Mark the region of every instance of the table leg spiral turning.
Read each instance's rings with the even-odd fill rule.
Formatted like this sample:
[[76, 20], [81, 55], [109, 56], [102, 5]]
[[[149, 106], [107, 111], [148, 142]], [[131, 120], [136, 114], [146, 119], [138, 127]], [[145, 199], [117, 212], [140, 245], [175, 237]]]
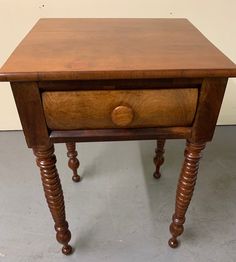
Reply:
[[170, 231], [172, 236], [168, 243], [170, 247], [175, 248], [178, 246], [178, 242], [177, 237], [183, 233], [184, 229], [185, 215], [193, 194], [194, 188], [196, 182], [199, 165], [199, 161], [201, 157], [201, 152], [205, 147], [206, 143], [192, 143], [187, 141], [185, 152], [185, 158], [179, 179], [176, 195], [176, 199], [175, 212], [172, 218], [172, 222], [170, 226]]
[[68, 222], [66, 221], [64, 201], [63, 193], [58, 173], [56, 167], [56, 157], [54, 154], [54, 148], [53, 144], [48, 146], [38, 146], [33, 149], [36, 159], [37, 164], [40, 169], [41, 177], [46, 199], [55, 224], [56, 235], [57, 241], [63, 245], [62, 250], [62, 254], [68, 255], [72, 253], [72, 247], [68, 244], [71, 238], [71, 234], [68, 228]]
[[79, 175], [78, 176], [78, 171], [77, 171], [79, 167], [80, 163], [77, 157], [78, 154], [76, 150], [76, 143], [74, 142], [68, 142], [67, 144], [66, 142], [67, 152], [68, 150], [67, 155], [69, 159], [68, 161], [68, 165], [69, 167], [73, 172], [72, 180], [75, 182], [79, 182], [81, 179]]
[[157, 142], [157, 146], [155, 150], [155, 156], [153, 160], [155, 165], [156, 169], [153, 175], [154, 178], [159, 179], [161, 177], [160, 168], [161, 166], [164, 162], [164, 152], [165, 152], [164, 148], [165, 142], [167, 140], [163, 139], [158, 139]]

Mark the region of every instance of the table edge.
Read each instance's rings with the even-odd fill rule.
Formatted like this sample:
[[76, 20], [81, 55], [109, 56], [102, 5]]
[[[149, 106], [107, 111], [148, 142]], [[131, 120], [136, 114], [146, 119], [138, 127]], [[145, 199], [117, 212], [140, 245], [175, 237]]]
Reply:
[[175, 70], [177, 69], [169, 70], [129, 70], [121, 71], [123, 70], [111, 71], [72, 71], [38, 72], [0, 72], [0, 82], [15, 82], [42, 81], [65, 80], [87, 80], [110, 79], [136, 79], [159, 78], [197, 78], [220, 77], [236, 77], [236, 65], [235, 68], [213, 69], [191, 69]]

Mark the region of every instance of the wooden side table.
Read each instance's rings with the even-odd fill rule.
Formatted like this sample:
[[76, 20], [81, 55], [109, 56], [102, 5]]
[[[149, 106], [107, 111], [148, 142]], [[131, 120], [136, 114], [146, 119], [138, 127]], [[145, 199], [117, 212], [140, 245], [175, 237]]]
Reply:
[[66, 219], [62, 188], [56, 167], [56, 157], [54, 153], [54, 143], [67, 143], [69, 166], [73, 171], [73, 181], [78, 182], [80, 178], [77, 172], [79, 165], [74, 142], [149, 139], [157, 139], [156, 157], [153, 159], [157, 167], [153, 177], [160, 178], [160, 167], [164, 160], [164, 147], [165, 139], [187, 139], [185, 157], [177, 188], [175, 210], [170, 227], [171, 237], [168, 244], [172, 247], [177, 247], [178, 243], [177, 237], [183, 233], [186, 212], [192, 196], [197, 176], [199, 161], [206, 142], [211, 141], [226, 87], [228, 77], [236, 76], [236, 66], [214, 46], [186, 19], [40, 19], [3, 66], [0, 72], [0, 81], [10, 81], [28, 147], [33, 149], [40, 172], [47, 202], [54, 220], [57, 240], [63, 245], [62, 252], [67, 255], [72, 253], [72, 249], [69, 243], [71, 236]]

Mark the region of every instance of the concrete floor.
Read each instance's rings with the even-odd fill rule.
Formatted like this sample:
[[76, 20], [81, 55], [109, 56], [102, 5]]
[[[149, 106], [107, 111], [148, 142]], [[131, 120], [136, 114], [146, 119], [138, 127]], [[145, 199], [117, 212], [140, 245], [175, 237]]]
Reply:
[[154, 168], [152, 160], [156, 141], [128, 142], [82, 143], [78, 145], [79, 156], [81, 164], [80, 173], [83, 178], [81, 184], [76, 184], [71, 181], [71, 173], [67, 167], [66, 151], [64, 144], [56, 145], [56, 150], [59, 170], [65, 197], [67, 216], [72, 234], [71, 243], [76, 249], [73, 255], [69, 257], [63, 256], [60, 251], [61, 246], [56, 242], [52, 220], [46, 205], [42, 191], [39, 173], [34, 163], [34, 159], [31, 150], [27, 150], [22, 132], [0, 132], [0, 172], [1, 176], [0, 191], [0, 261], [9, 262], [48, 261], [52, 262], [73, 261], [89, 262], [110, 261], [114, 262], [139, 261], [145, 262], [179, 261], [183, 262], [204, 261], [236, 262], [236, 137], [236, 127], [218, 127], [215, 134], [214, 141], [208, 145], [201, 163], [198, 182], [187, 217], [185, 231], [181, 238], [181, 246], [175, 250], [168, 247], [167, 242], [170, 236], [168, 228], [174, 208], [175, 191], [179, 172], [183, 160], [184, 140], [168, 141], [166, 148], [166, 161], [162, 169], [163, 177], [159, 180], [153, 180], [152, 175]]

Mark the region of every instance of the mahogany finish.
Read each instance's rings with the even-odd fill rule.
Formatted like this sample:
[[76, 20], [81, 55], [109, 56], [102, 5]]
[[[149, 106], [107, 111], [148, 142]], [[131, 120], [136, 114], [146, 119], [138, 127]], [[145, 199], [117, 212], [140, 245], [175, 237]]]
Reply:
[[69, 166], [73, 172], [73, 181], [79, 181], [77, 170], [79, 166], [75, 142], [94, 141], [110, 141], [144, 139], [157, 139], [156, 155], [154, 160], [156, 167], [155, 178], [160, 177], [160, 168], [164, 160], [164, 145], [166, 139], [184, 139], [188, 140], [185, 152], [185, 158], [179, 180], [176, 196], [176, 205], [170, 230], [172, 236], [168, 244], [175, 248], [178, 244], [177, 237], [182, 234], [185, 215], [193, 193], [201, 152], [207, 142], [212, 140], [228, 78], [236, 76], [236, 65], [223, 54], [211, 43], [186, 19], [40, 19], [24, 40], [20, 44], [0, 70], [0, 81], [10, 81], [28, 147], [33, 149], [41, 175], [46, 199], [54, 221], [58, 241], [63, 245], [62, 252], [69, 255], [73, 250], [69, 244], [71, 236], [66, 219], [63, 194], [56, 166], [56, 158], [54, 154], [54, 143], [67, 143]]
[[201, 88], [199, 99], [197, 112], [196, 113], [195, 120], [193, 124], [191, 141], [193, 142], [208, 141], [212, 140], [216, 124], [220, 109], [223, 99], [228, 79], [226, 78], [206, 78], [203, 82]]
[[191, 133], [192, 129], [187, 127], [174, 127], [170, 128], [150, 128], [140, 129], [142, 128], [136, 129], [135, 128], [129, 129], [106, 129], [84, 130], [57, 131], [51, 131], [50, 138], [53, 143], [57, 143], [70, 142], [72, 141], [77, 142], [84, 142], [107, 141], [114, 141], [135, 140], [139, 140], [156, 139], [157, 137], [161, 138], [176, 139], [191, 138]]
[[165, 153], [164, 147], [166, 140], [164, 139], [158, 139], [157, 142], [157, 146], [155, 152], [154, 163], [156, 167], [156, 169], [153, 175], [155, 177], [153, 178], [159, 179], [161, 177], [160, 168], [161, 166], [164, 162], [164, 151]]
[[178, 242], [177, 237], [183, 233], [184, 229], [183, 225], [185, 221], [185, 215], [193, 194], [194, 188], [196, 182], [199, 165], [199, 161], [201, 157], [201, 152], [205, 147], [206, 143], [192, 143], [187, 141], [185, 152], [185, 158], [181, 172], [179, 180], [177, 189], [176, 198], [175, 212], [172, 218], [172, 222], [170, 226], [170, 231], [173, 237], [169, 241], [170, 247], [175, 248], [178, 246]]
[[102, 80], [104, 79], [86, 80], [80, 80], [60, 81], [41, 81], [37, 83], [41, 91], [65, 91], [88, 90], [128, 90], [126, 89], [134, 90], [138, 89], [139, 90], [154, 89], [154, 90], [158, 89], [162, 89], [193, 88], [200, 88], [202, 83], [202, 78], [160, 78], [158, 79], [152, 78], [148, 79], [110, 79]]
[[41, 101], [40, 93], [36, 82], [12, 82], [11, 85], [12, 90], [17, 108], [20, 119], [23, 129], [28, 147], [32, 148], [34, 146], [44, 144], [49, 144], [49, 134], [45, 119]]
[[72, 253], [72, 247], [68, 244], [71, 238], [71, 234], [68, 228], [68, 224], [66, 220], [65, 212], [64, 199], [60, 181], [58, 173], [55, 165], [56, 163], [56, 157], [54, 154], [54, 147], [51, 143], [51, 145], [38, 146], [33, 148], [33, 151], [36, 157], [37, 164], [40, 169], [42, 182], [46, 199], [54, 221], [55, 225], [56, 235], [57, 241], [63, 245], [62, 250], [63, 254], [68, 255]]
[[66, 143], [67, 150], [68, 150], [67, 154], [68, 158], [69, 158], [68, 163], [69, 168], [71, 168], [73, 172], [72, 180], [75, 182], [79, 182], [81, 179], [79, 175], [78, 176], [78, 171], [77, 171], [79, 167], [80, 163], [77, 157], [78, 154], [76, 150], [76, 143], [74, 142], [70, 142]]
[[99, 79], [170, 78], [191, 77], [228, 77], [236, 74], [235, 64], [227, 58], [211, 43], [186, 19], [67, 19], [40, 19], [30, 32], [13, 53], [0, 72], [0, 79], [7, 81], [37, 81], [54, 80]]

